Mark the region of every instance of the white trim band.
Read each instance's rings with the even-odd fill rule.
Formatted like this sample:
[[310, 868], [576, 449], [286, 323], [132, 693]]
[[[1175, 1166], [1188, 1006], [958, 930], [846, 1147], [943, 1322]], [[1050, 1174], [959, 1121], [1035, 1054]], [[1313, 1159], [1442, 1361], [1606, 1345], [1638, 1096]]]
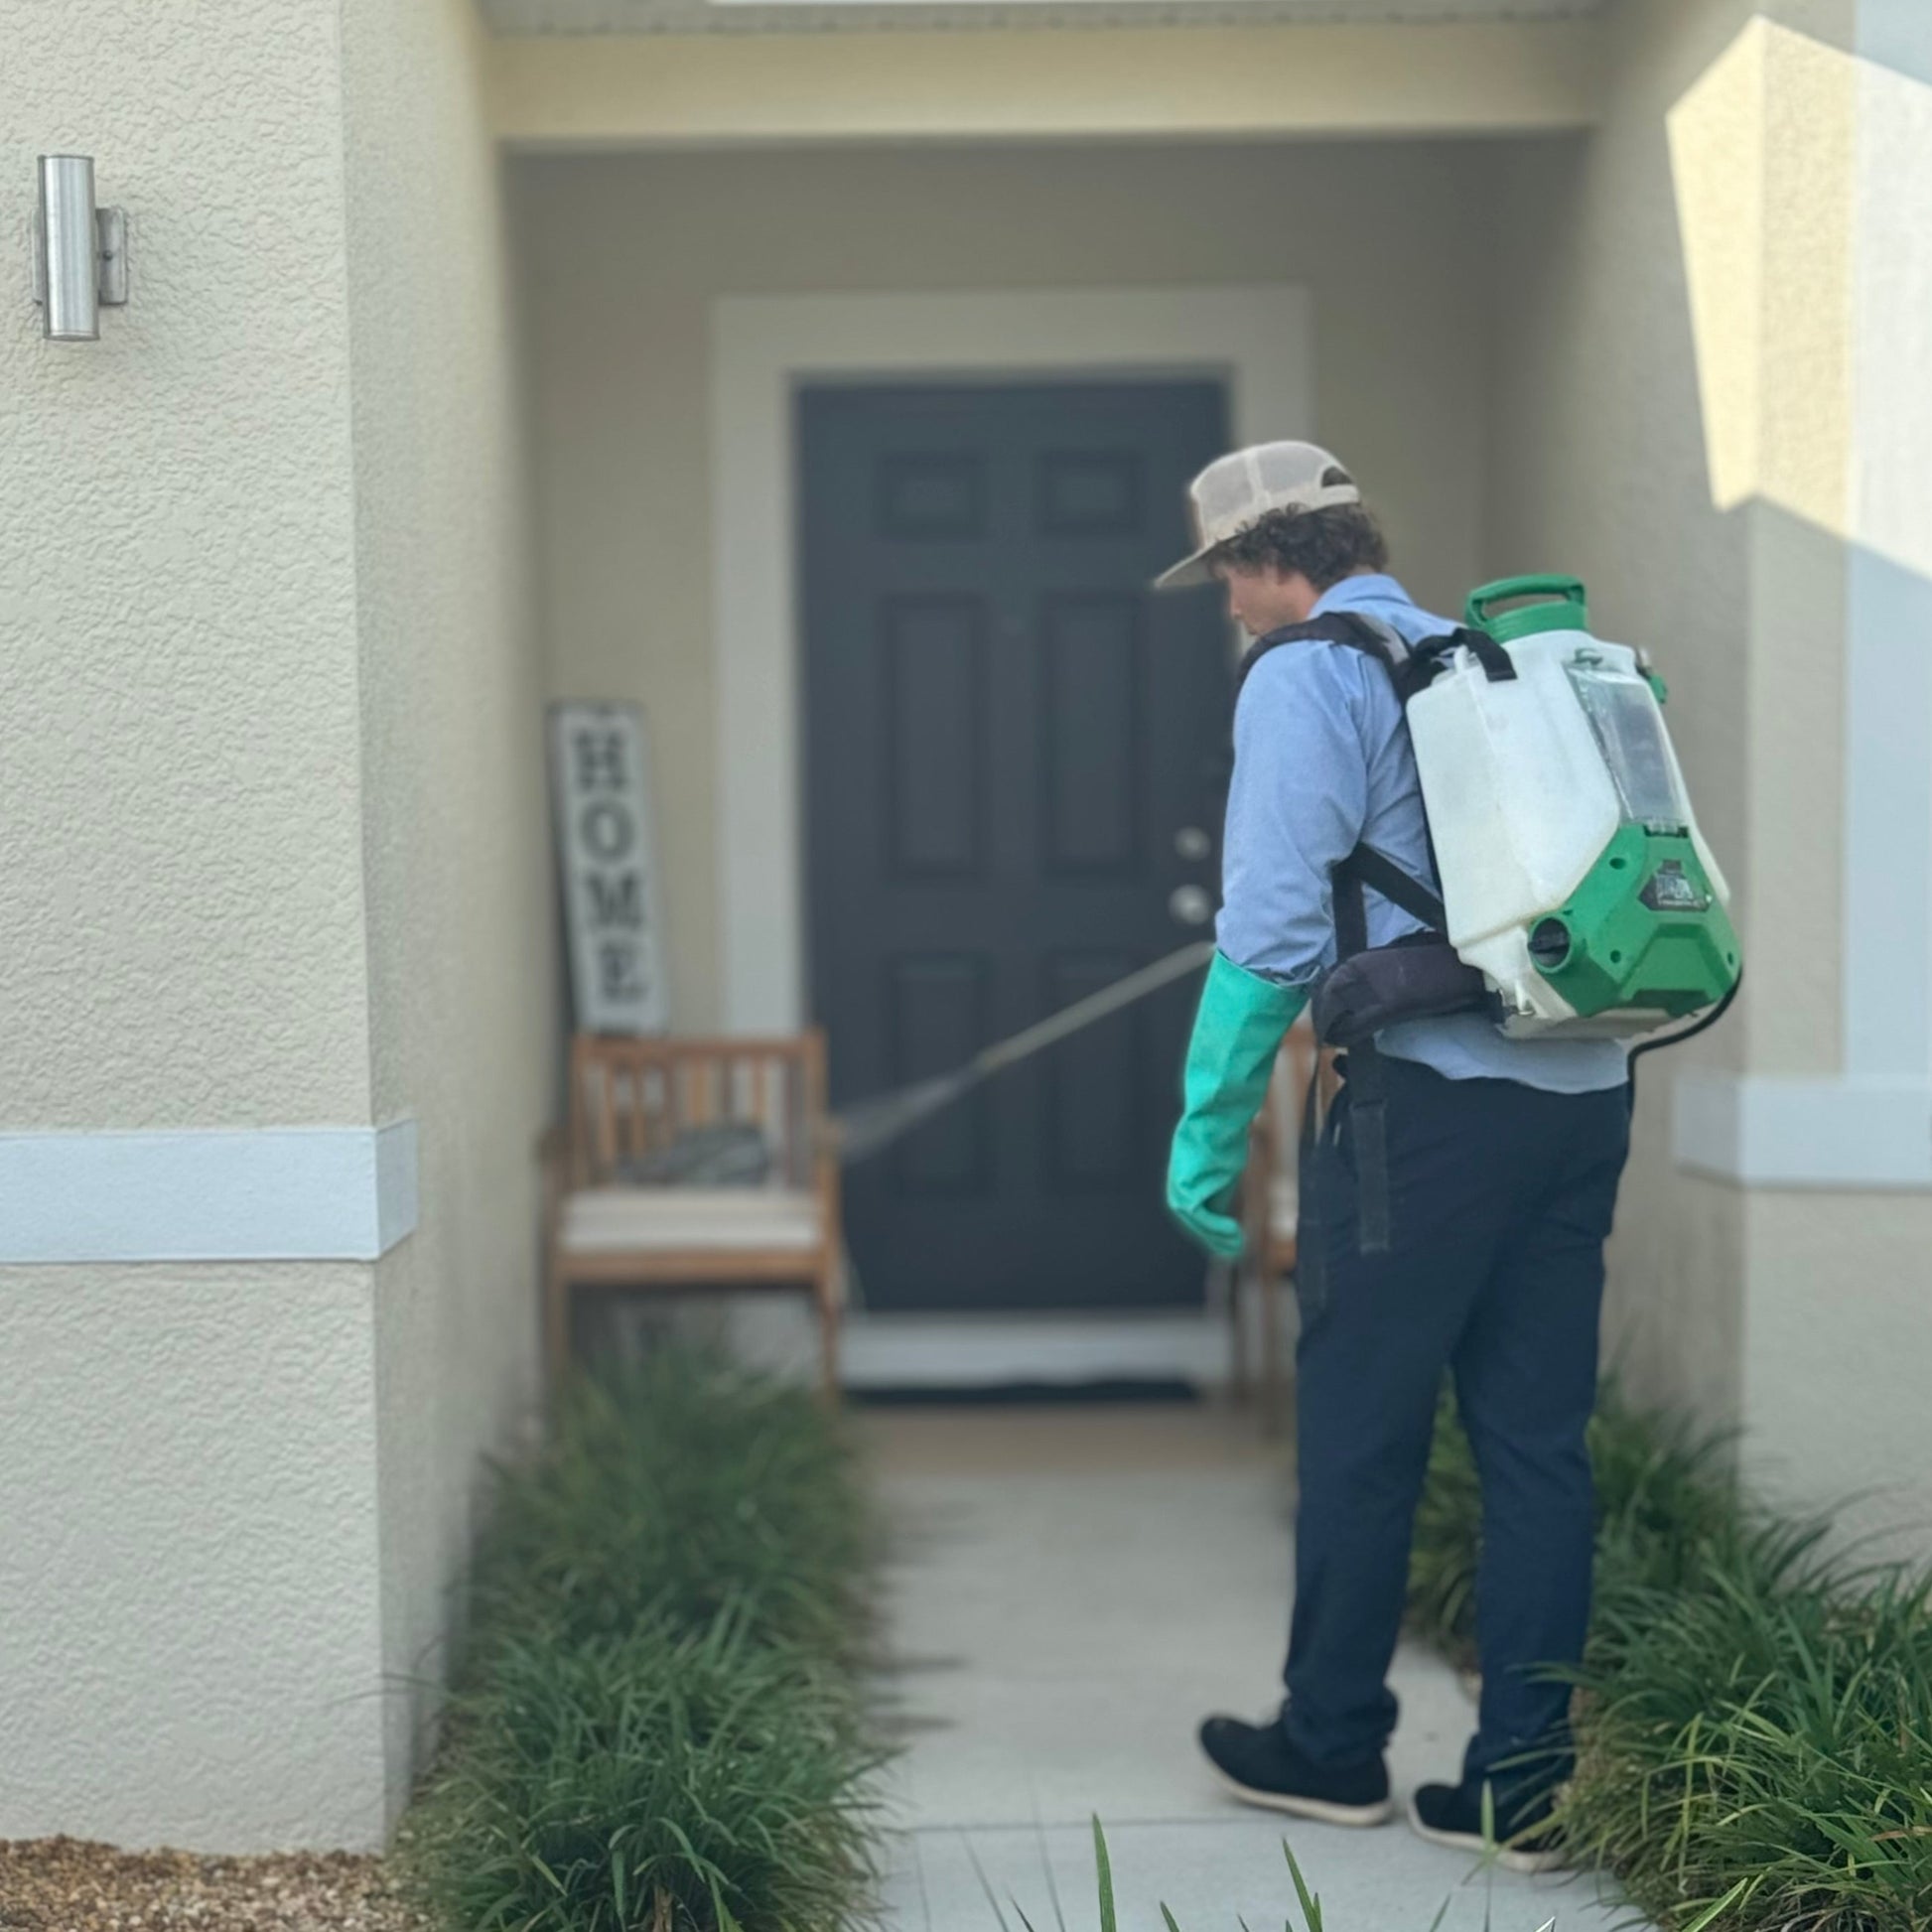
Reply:
[[1807, 1080], [1684, 1073], [1674, 1083], [1673, 1140], [1677, 1164], [1694, 1173], [1750, 1186], [1858, 1191], [1932, 1189], [1932, 1081]]
[[0, 1264], [179, 1261], [376, 1260], [415, 1230], [419, 1211], [417, 1123], [407, 1117], [380, 1127], [0, 1134]]

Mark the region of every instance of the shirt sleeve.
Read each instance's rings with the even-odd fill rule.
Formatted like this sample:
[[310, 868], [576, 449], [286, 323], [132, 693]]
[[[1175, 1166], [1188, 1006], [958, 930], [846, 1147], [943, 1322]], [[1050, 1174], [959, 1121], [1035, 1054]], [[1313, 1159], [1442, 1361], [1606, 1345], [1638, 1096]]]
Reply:
[[1308, 986], [1335, 961], [1330, 870], [1356, 848], [1368, 814], [1368, 772], [1360, 726], [1363, 669], [1373, 669], [1358, 652], [1319, 642], [1276, 648], [1258, 661], [1243, 687], [1234, 718], [1235, 755], [1223, 841], [1222, 905], [1217, 924], [1217, 948], [1237, 967], [1287, 983]]

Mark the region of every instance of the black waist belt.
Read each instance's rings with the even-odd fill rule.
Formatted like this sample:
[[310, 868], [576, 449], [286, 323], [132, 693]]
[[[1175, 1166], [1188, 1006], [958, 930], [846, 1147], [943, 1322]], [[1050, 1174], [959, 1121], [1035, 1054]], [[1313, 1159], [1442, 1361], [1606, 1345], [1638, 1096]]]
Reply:
[[1485, 1009], [1489, 991], [1481, 973], [1465, 964], [1453, 948], [1436, 932], [1418, 932], [1385, 947], [1366, 949], [1340, 961], [1317, 985], [1311, 1004], [1311, 1020], [1317, 1037], [1325, 1044], [1346, 1049], [1356, 1048], [1387, 1027], [1408, 1021]]

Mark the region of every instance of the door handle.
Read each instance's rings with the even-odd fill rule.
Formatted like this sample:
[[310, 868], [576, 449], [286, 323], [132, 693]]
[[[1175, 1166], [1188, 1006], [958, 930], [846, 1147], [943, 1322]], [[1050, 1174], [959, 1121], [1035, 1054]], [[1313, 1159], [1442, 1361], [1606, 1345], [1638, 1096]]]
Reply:
[[1176, 923], [1188, 926], [1201, 926], [1213, 917], [1214, 907], [1212, 897], [1199, 885], [1190, 883], [1179, 886], [1171, 894], [1168, 903], [1171, 915]]

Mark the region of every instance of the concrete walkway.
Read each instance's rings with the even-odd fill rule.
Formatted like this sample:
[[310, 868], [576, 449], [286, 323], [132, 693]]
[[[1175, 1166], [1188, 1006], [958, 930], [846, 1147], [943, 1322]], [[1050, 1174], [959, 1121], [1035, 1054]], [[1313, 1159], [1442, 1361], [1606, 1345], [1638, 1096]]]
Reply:
[[[1326, 1932], [1428, 1932], [1448, 1900], [1443, 1932], [1534, 1932], [1554, 1916], [1563, 1926], [1609, 1926], [1595, 1882], [1471, 1871], [1470, 1862], [1422, 1844], [1401, 1826], [1356, 1833], [1278, 1820], [1234, 1804], [1215, 1787], [1192, 1741], [1197, 1719], [1215, 1709], [1255, 1717], [1276, 1706], [1288, 1597], [1290, 1481], [1284, 1454], [1264, 1448], [1247, 1419], [1179, 1406], [1164, 1409], [879, 1411], [866, 1419], [900, 1547], [891, 1575], [892, 1638], [899, 1664], [891, 1685], [905, 1752], [889, 1781], [895, 1837], [885, 1922], [897, 1932], [999, 1932], [980, 1874], [984, 1871], [1014, 1932], [1023, 1932], [1015, 1901], [1037, 1932], [1056, 1926], [1054, 1896], [1074, 1932], [1097, 1925], [1089, 1818], [1097, 1813], [1108, 1833], [1124, 1929], [1160, 1932], [1163, 1900], [1185, 1932], [1236, 1932], [1237, 1914], [1260, 1932], [1290, 1917], [1294, 1895], [1281, 1845], [1286, 1835], [1322, 1903]], [[1452, 1672], [1419, 1650], [1400, 1657], [1395, 1681], [1405, 1712], [1392, 1762], [1398, 1790], [1455, 1770], [1473, 1712]]]

